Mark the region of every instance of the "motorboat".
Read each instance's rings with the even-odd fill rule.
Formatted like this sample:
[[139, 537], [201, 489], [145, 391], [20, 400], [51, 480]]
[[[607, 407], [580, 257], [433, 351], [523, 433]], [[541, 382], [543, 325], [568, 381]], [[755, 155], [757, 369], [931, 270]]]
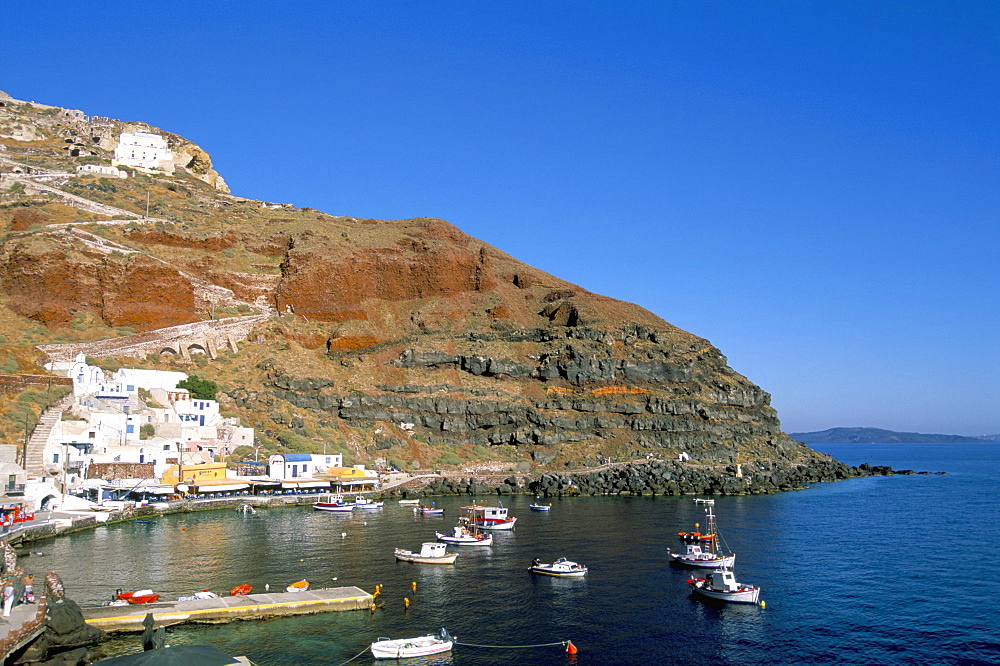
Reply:
[[416, 506], [420, 505], [421, 500], [417, 499], [402, 499], [397, 502], [401, 506]]
[[462, 507], [463, 516], [480, 528], [487, 530], [510, 530], [514, 529], [517, 518], [508, 516], [508, 509], [499, 502], [499, 506], [493, 506], [477, 505]]
[[696, 503], [704, 505], [708, 520], [708, 533], [711, 537], [705, 546], [690, 542], [683, 553], [678, 552], [668, 549], [668, 554], [673, 563], [694, 567], [711, 568], [733, 568], [735, 560], [735, 552], [722, 553], [718, 544], [720, 540], [713, 510], [715, 499], [694, 499]]
[[252, 586], [248, 584], [241, 584], [231, 589], [230, 596], [245, 596], [249, 594], [252, 590]]
[[743, 603], [754, 604], [758, 603], [760, 588], [754, 586], [742, 584], [736, 581], [733, 571], [727, 568], [721, 568], [707, 574], [706, 578], [691, 578], [686, 581], [694, 594], [702, 597], [734, 603]]
[[249, 504], [245, 503], [241, 503], [236, 507], [236, 511], [245, 514], [255, 514], [256, 512], [253, 506]]
[[349, 513], [353, 511], [357, 503], [350, 503], [345, 501], [343, 496], [338, 494], [327, 494], [320, 497], [318, 501], [314, 502], [312, 505], [315, 510], [319, 510], [333, 512]]
[[465, 546], [488, 546], [492, 545], [493, 539], [493, 534], [480, 534], [474, 525], [471, 529], [464, 524], [458, 524], [453, 529], [452, 534], [443, 534], [439, 532], [435, 533], [438, 540], [447, 543]]
[[583, 565], [566, 559], [563, 556], [552, 563], [542, 563], [536, 558], [529, 569], [531, 572], [545, 575], [561, 577], [581, 577], [587, 574], [587, 568]]
[[415, 638], [399, 639], [393, 639], [381, 637], [375, 642], [371, 644], [371, 650], [375, 659], [400, 659], [427, 656], [452, 650], [454, 640], [442, 626], [437, 633]]
[[458, 557], [458, 553], [448, 553], [446, 549], [447, 547], [445, 543], [431, 542], [426, 542], [422, 544], [419, 552], [414, 552], [407, 550], [397, 548], [394, 553], [396, 560], [416, 563], [437, 564], [453, 564]]
[[286, 587], [286, 592], [292, 593], [301, 592], [308, 590], [309, 586], [309, 582], [305, 579], [298, 581], [291, 584]]
[[179, 597], [177, 601], [190, 601], [208, 599], [212, 599], [219, 598], [219, 595], [214, 593], [207, 590], [203, 590], [192, 595]]
[[529, 505], [529, 509], [533, 511], [551, 511], [551, 504], [533, 503]]
[[443, 508], [435, 508], [433, 501], [431, 506], [421, 504], [416, 508], [414, 510], [415, 513], [419, 513], [421, 515], [441, 515], [445, 512]]
[[160, 595], [155, 593], [150, 589], [146, 589], [133, 592], [123, 592], [119, 589], [116, 593], [116, 598], [125, 601], [130, 604], [139, 604], [152, 603], [158, 600]]
[[361, 509], [382, 509], [385, 502], [372, 500], [367, 498], [362, 495], [358, 495], [354, 501], [354, 508]]

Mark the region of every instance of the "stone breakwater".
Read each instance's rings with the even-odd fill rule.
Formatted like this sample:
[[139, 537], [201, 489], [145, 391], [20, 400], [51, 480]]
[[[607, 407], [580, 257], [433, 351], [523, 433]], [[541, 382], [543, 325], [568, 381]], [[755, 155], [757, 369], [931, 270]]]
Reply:
[[758, 494], [797, 489], [815, 483], [870, 476], [886, 476], [917, 473], [910, 470], [897, 471], [887, 466], [861, 465], [854, 468], [830, 458], [819, 458], [799, 462], [775, 461], [758, 461], [739, 466], [701, 466], [672, 461], [654, 460], [611, 465], [596, 469], [571, 472], [548, 472], [538, 476], [509, 475], [497, 477], [442, 478], [431, 481], [420, 491], [425, 495], [507, 495], [528, 493], [546, 497], [633, 495], [685, 495], [689, 494], [732, 495]]

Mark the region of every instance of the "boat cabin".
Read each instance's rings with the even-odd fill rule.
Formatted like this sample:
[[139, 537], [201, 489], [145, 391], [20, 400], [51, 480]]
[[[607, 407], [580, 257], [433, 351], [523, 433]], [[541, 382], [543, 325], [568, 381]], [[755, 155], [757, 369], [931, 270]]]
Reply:
[[497, 507], [473, 505], [475, 506], [462, 507], [463, 514], [480, 524], [484, 523], [505, 522], [509, 520], [508, 515], [508, 509], [501, 506]]
[[425, 542], [421, 544], [420, 557], [443, 557], [447, 555], [446, 547], [447, 547], [445, 543], [435, 542]]
[[719, 569], [708, 574], [708, 587], [719, 590], [734, 592], [740, 589], [739, 585], [735, 580], [735, 576], [733, 571], [728, 569]]

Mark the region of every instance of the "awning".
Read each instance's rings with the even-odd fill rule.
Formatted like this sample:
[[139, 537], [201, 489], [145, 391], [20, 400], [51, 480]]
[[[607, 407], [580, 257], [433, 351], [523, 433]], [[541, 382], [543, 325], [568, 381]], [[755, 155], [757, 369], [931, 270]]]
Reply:
[[240, 490], [248, 488], [250, 486], [244, 482], [239, 484], [192, 484], [197, 488], [197, 492], [223, 492]]
[[281, 485], [284, 488], [327, 488], [331, 485], [326, 481], [282, 481]]
[[134, 488], [129, 492], [140, 494], [142, 493], [149, 494], [163, 495], [172, 494], [176, 492], [172, 486], [151, 486], [149, 487], [138, 487]]

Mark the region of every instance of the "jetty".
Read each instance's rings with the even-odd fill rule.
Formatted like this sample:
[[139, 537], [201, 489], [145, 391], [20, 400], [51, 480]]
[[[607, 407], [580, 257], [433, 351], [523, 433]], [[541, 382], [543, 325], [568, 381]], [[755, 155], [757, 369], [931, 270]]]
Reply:
[[144, 631], [143, 618], [151, 613], [157, 626], [168, 626], [187, 623], [226, 623], [239, 620], [254, 620], [285, 616], [369, 609], [374, 600], [372, 595], [355, 586], [289, 592], [257, 594], [123, 606], [102, 606], [82, 609], [86, 623], [110, 633], [123, 632], [140, 632]]

